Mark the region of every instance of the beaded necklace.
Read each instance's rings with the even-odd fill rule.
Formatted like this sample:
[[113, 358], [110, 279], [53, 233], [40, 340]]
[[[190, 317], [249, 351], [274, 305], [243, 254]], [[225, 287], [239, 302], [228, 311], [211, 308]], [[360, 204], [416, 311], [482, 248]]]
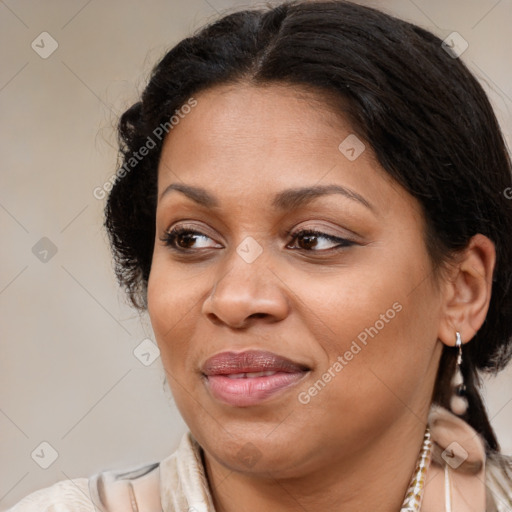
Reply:
[[415, 470], [412, 477], [403, 503], [400, 512], [419, 512], [420, 510], [423, 497], [423, 493], [425, 484], [426, 474], [430, 464], [432, 456], [432, 448], [433, 444], [431, 438], [431, 433], [429, 428], [427, 425], [425, 432], [422, 446], [418, 458]]

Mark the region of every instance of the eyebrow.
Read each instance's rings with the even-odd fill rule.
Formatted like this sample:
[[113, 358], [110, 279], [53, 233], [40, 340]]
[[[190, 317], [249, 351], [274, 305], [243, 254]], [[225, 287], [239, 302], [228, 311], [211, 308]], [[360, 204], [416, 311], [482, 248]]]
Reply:
[[[281, 210], [292, 210], [306, 205], [316, 198], [322, 196], [330, 194], [340, 194], [347, 198], [357, 202], [363, 205], [375, 213], [375, 207], [361, 195], [350, 189], [339, 185], [331, 184], [327, 185], [321, 185], [288, 189], [280, 192], [275, 195], [271, 204], [274, 209]], [[167, 186], [160, 196], [160, 200], [169, 193], [174, 190], [180, 192], [197, 203], [208, 208], [218, 207], [220, 204], [217, 198], [204, 189], [200, 187], [178, 183], [174, 183]]]

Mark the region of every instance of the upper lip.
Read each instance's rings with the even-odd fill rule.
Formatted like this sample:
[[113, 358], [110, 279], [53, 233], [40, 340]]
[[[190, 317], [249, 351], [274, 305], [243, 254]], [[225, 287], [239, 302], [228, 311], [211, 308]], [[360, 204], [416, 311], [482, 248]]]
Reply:
[[214, 375], [223, 375], [269, 371], [293, 373], [310, 370], [307, 366], [296, 362], [268, 351], [251, 350], [242, 352], [223, 352], [215, 355], [206, 360], [201, 369], [202, 373], [207, 376]]

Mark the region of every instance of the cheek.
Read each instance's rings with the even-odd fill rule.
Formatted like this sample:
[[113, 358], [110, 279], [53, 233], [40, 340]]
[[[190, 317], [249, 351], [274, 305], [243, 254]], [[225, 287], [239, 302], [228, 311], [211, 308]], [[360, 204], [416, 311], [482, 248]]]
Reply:
[[329, 382], [330, 391], [325, 394], [326, 400], [332, 400], [335, 396], [327, 397], [332, 393], [336, 395], [335, 400], [348, 404], [357, 399], [369, 400], [374, 407], [380, 408], [378, 401], [409, 402], [410, 394], [416, 392], [421, 380], [430, 369], [429, 365], [437, 336], [438, 306], [436, 295], [429, 279], [425, 279], [429, 271], [428, 261], [417, 258], [401, 258], [395, 254], [393, 258], [382, 258], [375, 265], [340, 273], [334, 278], [304, 280], [295, 283], [302, 289], [301, 302], [305, 304], [303, 317], [308, 319], [308, 328], [324, 354], [318, 369], [321, 380]]
[[348, 349], [352, 340], [358, 339], [363, 343], [378, 334], [391, 331], [390, 326], [404, 323], [404, 309], [415, 308], [407, 296], [409, 279], [404, 279], [396, 270], [392, 272], [379, 263], [372, 270], [352, 268], [325, 276], [304, 276], [303, 280], [295, 276], [293, 289], [299, 299], [295, 303], [301, 317], [308, 319], [308, 328], [319, 343], [325, 339], [324, 350], [328, 354], [341, 353]]
[[[329, 366], [321, 371], [335, 374], [331, 384], [326, 384], [325, 395], [320, 398], [318, 405], [337, 403], [346, 412], [358, 417], [362, 426], [370, 418], [392, 422], [404, 409], [404, 405], [416, 410], [423, 405], [421, 397], [428, 395], [428, 388], [434, 377], [432, 359], [436, 338], [435, 303], [429, 302], [427, 286], [420, 286], [414, 294], [407, 295], [406, 289], [396, 294], [371, 292], [368, 296], [360, 292], [363, 307], [348, 301], [344, 312], [333, 318], [330, 328], [341, 335], [332, 340], [329, 346], [323, 345], [329, 356]], [[329, 380], [330, 376], [322, 374], [321, 381]]]
[[189, 345], [188, 341], [191, 336], [191, 325], [199, 305], [198, 300], [202, 292], [196, 287], [200, 280], [193, 279], [184, 280], [175, 268], [162, 262], [160, 257], [154, 257], [148, 284], [148, 311], [153, 329], [161, 354], [162, 360], [167, 371], [174, 371], [173, 365], [178, 369], [186, 356]]
[[194, 403], [190, 401], [190, 393], [186, 390], [193, 389], [190, 382], [193, 375], [185, 363], [190, 356], [192, 347], [189, 341], [192, 335], [194, 307], [199, 307], [197, 303], [197, 291], [190, 285], [193, 283], [184, 283], [172, 269], [161, 266], [156, 261], [152, 268], [148, 285], [148, 311], [165, 372], [167, 382], [172, 393], [175, 404], [185, 420], [193, 425], [194, 417], [193, 409]]

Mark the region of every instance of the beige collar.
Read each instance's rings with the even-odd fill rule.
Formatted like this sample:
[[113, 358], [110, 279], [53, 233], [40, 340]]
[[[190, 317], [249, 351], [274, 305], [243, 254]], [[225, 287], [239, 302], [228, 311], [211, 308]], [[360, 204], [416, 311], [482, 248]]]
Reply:
[[486, 456], [483, 439], [470, 425], [446, 409], [439, 406], [433, 405], [429, 415], [428, 422], [433, 443], [432, 461], [426, 475], [423, 502], [420, 512], [485, 512], [486, 508], [485, 464]]

